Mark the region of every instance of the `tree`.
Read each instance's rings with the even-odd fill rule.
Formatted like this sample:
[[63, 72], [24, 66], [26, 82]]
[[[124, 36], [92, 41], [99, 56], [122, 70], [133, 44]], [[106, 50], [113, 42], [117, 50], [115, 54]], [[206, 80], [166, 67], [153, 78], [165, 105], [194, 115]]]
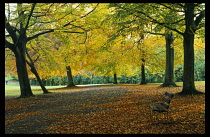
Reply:
[[76, 85], [74, 84], [71, 70], [70, 66], [68, 66], [66, 67], [68, 79], [68, 83], [67, 87], [71, 87]]
[[118, 74], [114, 73], [114, 84], [118, 84], [117, 79], [117, 75]]
[[30, 66], [31, 70], [31, 71], [36, 77], [39, 83], [39, 84], [41, 87], [44, 93], [44, 94], [51, 93], [45, 88], [44, 84], [43, 84], [41, 79], [36, 69], [34, 64], [38, 58], [37, 58], [33, 61], [29, 54], [27, 50], [26, 49], [26, 54], [29, 59], [29, 61], [26, 59], [27, 64]]
[[[195, 94], [199, 94], [202, 92], [197, 91], [195, 87], [194, 80], [194, 38], [196, 31], [203, 27], [204, 23], [205, 13], [205, 4], [201, 3], [177, 3], [173, 4], [169, 3], [148, 3], [146, 4], [131, 4], [127, 6], [128, 5], [122, 4], [115, 4], [118, 9], [127, 11], [130, 14], [137, 16], [143, 19], [150, 20], [150, 22], [160, 25], [166, 28], [179, 34], [183, 37], [184, 57], [184, 73], [183, 88], [180, 94], [186, 94], [190, 95]], [[168, 9], [177, 13], [176, 19], [174, 19], [170, 22], [161, 19], [163, 12], [167, 12]]]
[[189, 3], [185, 3], [185, 5], [180, 5], [183, 6], [185, 15], [185, 25], [186, 27], [184, 33], [182, 33], [184, 40], [183, 39], [184, 53], [184, 72], [183, 87], [182, 91], [178, 94], [190, 94], [190, 95], [194, 94], [198, 94], [203, 93], [196, 90], [194, 82], [194, 44], [195, 32], [200, 28], [202, 24], [200, 24], [202, 20], [205, 16], [205, 10], [203, 10], [195, 14], [195, 8], [201, 4]]
[[[56, 30], [61, 30], [67, 33], [78, 33], [80, 34], [88, 31], [79, 26], [72, 24], [78, 19], [84, 18], [96, 9], [97, 5], [89, 11], [85, 11], [82, 16], [80, 15], [76, 15], [76, 19], [72, 18], [66, 22], [65, 17], [72, 14], [74, 10], [78, 8], [81, 4], [77, 5], [71, 4], [71, 8], [67, 8], [70, 5], [66, 4], [60, 4], [64, 7], [69, 10], [63, 11], [59, 13], [57, 8], [59, 4], [54, 4], [55, 3], [49, 4], [43, 4], [41, 3], [36, 5], [36, 3], [30, 4], [17, 3], [17, 15], [14, 19], [10, 19], [10, 11], [7, 17], [5, 13], [5, 27], [6, 31], [5, 44], [6, 48], [9, 48], [15, 54], [17, 71], [20, 84], [21, 95], [20, 96], [21, 98], [28, 97], [33, 95], [30, 85], [28, 77], [28, 73], [26, 67], [26, 46], [27, 42], [36, 38], [41, 35], [47, 34]], [[50, 15], [54, 15], [50, 18], [45, 18]], [[60, 18], [61, 14], [62, 12], [62, 16]], [[82, 10], [82, 6], [80, 9]], [[11, 40], [13, 43], [12, 45]]]
[[[7, 18], [5, 14], [5, 27], [7, 31], [11, 37], [14, 44], [11, 43], [5, 39], [5, 41], [6, 47], [13, 51], [13, 52], [15, 55], [16, 60], [16, 64], [18, 75], [20, 86], [21, 93], [20, 97], [28, 97], [33, 95], [30, 85], [28, 77], [28, 75], [26, 67], [26, 62], [25, 55], [27, 38], [26, 33], [26, 29], [28, 28], [29, 22], [36, 4], [33, 4], [31, 8], [31, 10], [28, 16], [27, 23], [25, 24], [22, 23], [24, 22], [19, 22], [20, 28], [19, 30], [10, 25], [9, 20], [8, 22]], [[22, 18], [24, 14], [24, 12], [22, 8], [22, 4], [20, 3], [19, 2], [17, 6], [18, 10], [18, 16]], [[17, 30], [19, 33], [19, 37], [16, 33]], [[24, 24], [25, 26], [25, 27], [23, 26]]]
[[165, 34], [166, 44], [166, 63], [165, 78], [164, 82], [161, 86], [165, 87], [169, 87], [171, 86], [176, 87], [177, 85], [175, 84], [174, 73], [174, 49], [172, 45], [173, 41], [174, 41], [173, 34], [172, 32], [168, 34]]

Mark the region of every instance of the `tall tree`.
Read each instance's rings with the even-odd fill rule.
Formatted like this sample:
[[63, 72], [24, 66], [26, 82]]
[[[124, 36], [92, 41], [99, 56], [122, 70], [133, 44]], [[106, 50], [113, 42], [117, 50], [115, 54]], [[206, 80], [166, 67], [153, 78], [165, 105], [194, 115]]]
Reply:
[[[25, 24], [20, 20], [19, 26], [21, 27], [18, 29], [12, 26], [11, 25], [7, 19], [6, 14], [5, 17], [5, 27], [14, 44], [11, 43], [5, 39], [5, 41], [6, 47], [13, 51], [13, 52], [15, 55], [16, 60], [16, 64], [18, 75], [20, 86], [21, 93], [20, 97], [28, 97], [33, 95], [30, 85], [28, 77], [28, 73], [26, 67], [26, 62], [25, 55], [27, 39], [26, 32], [27, 27], [28, 29], [29, 22], [36, 4], [33, 4], [31, 8], [30, 12], [27, 19], [24, 20], [28, 23]], [[23, 18], [25, 12], [22, 8], [22, 3], [18, 3], [17, 6], [18, 14], [19, 18]], [[16, 31], [20, 32], [19, 33], [19, 35], [16, 34]]]
[[[205, 9], [205, 4], [201, 3], [151, 3], [148, 3], [144, 4], [127, 4], [125, 7], [125, 4], [115, 4], [116, 8], [120, 10], [124, 10], [128, 12], [143, 19], [146, 19], [153, 23], [160, 25], [179, 34], [183, 37], [184, 57], [184, 71], [183, 88], [180, 94], [186, 94], [188, 95], [199, 94], [202, 92], [197, 91], [195, 87], [194, 80], [194, 39], [196, 31], [201, 28], [204, 27]], [[174, 17], [177, 19], [174, 19], [170, 22], [161, 19], [163, 12], [167, 12], [168, 8], [169, 9], [175, 12], [177, 16]]]
[[175, 84], [174, 73], [174, 49], [172, 45], [172, 44], [174, 40], [173, 33], [171, 32], [172, 33], [167, 33], [165, 34], [166, 46], [166, 63], [165, 78], [164, 82], [161, 86], [165, 87], [169, 87], [171, 86], [176, 87], [177, 85]]
[[[28, 97], [33, 95], [30, 85], [28, 77], [28, 73], [26, 67], [26, 46], [27, 42], [38, 37], [38, 36], [43, 35], [47, 33], [53, 32], [56, 30], [61, 30], [67, 33], [80, 33], [78, 34], [88, 32], [80, 26], [73, 23], [79, 19], [84, 18], [88, 15], [95, 10], [98, 4], [90, 10], [85, 12], [81, 15], [77, 15], [69, 20], [65, 20], [66, 17], [70, 15], [75, 15], [73, 12], [81, 5], [79, 4], [76, 5], [72, 4], [70, 8], [66, 8], [67, 10], [63, 12], [58, 12], [59, 9], [57, 7], [63, 6], [69, 7], [69, 4], [54, 4], [56, 3], [49, 4], [41, 3], [36, 5], [36, 3], [28, 4], [18, 3], [16, 9], [17, 15], [14, 19], [10, 19], [10, 12], [7, 17], [5, 13], [5, 26], [6, 32], [5, 43], [5, 47], [8, 48], [14, 52], [16, 60], [16, 64], [18, 76], [20, 84], [21, 98]], [[84, 11], [83, 5], [80, 9]], [[46, 17], [51, 16], [51, 19]]]

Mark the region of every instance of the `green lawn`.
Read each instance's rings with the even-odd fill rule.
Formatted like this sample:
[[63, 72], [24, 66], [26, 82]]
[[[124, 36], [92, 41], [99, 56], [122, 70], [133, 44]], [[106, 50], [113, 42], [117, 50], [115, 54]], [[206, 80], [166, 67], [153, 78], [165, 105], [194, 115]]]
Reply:
[[[20, 95], [20, 86], [19, 85], [11, 84], [6, 85], [5, 83], [5, 96], [16, 96]], [[31, 86], [32, 90], [36, 96], [36, 94], [44, 93], [40, 90], [42, 88], [39, 86]], [[64, 86], [44, 86], [48, 89], [54, 89], [58, 88], [67, 87], [63, 85]], [[38, 90], [40, 91], [37, 91]], [[35, 91], [37, 92], [34, 92]]]
[[[11, 84], [6, 85], [5, 83], [5, 96], [19, 96], [20, 94], [20, 89], [19, 85]], [[32, 90], [35, 95], [37, 94], [41, 94], [43, 93], [40, 86], [31, 86]], [[54, 89], [58, 88], [67, 87], [64, 85], [62, 86], [44, 86], [48, 89]], [[201, 86], [205, 85], [205, 81], [195, 81], [195, 85], [197, 86]], [[152, 85], [150, 84], [156, 85], [158, 86], [162, 84], [163, 83], [148, 83], [148, 85]], [[179, 86], [181, 86], [184, 84], [181, 82], [177, 82], [175, 83]], [[129, 84], [124, 84], [127, 85]], [[133, 85], [132, 83], [131, 85]]]

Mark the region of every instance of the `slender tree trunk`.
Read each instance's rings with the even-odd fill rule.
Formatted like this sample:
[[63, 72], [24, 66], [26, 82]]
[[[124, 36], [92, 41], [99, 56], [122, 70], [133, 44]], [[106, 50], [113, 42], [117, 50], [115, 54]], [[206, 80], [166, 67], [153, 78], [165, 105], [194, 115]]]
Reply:
[[185, 12], [185, 19], [186, 27], [185, 31], [183, 35], [184, 39], [183, 41], [184, 49], [184, 66], [183, 83], [183, 88], [181, 92], [178, 94], [189, 95], [193, 95], [203, 93], [201, 92], [196, 90], [194, 82], [194, 39], [195, 33], [193, 29], [194, 27], [194, 3], [186, 3]]
[[171, 43], [172, 44], [174, 40], [173, 35], [171, 32], [170, 34], [166, 34], [165, 36], [166, 44], [166, 63], [165, 78], [164, 83], [160, 86], [165, 87], [176, 87], [177, 85], [175, 84], [174, 75], [174, 49], [175, 48], [171, 47]]
[[34, 63], [27, 51], [26, 49], [27, 58], [28, 57], [30, 61], [30, 62], [26, 60], [27, 64], [31, 67], [31, 71], [36, 77], [38, 81], [40, 86], [42, 89], [44, 93], [45, 94], [50, 93], [52, 93], [47, 90], [42, 82], [41, 78], [40, 78], [38, 73], [34, 65]]
[[33, 96], [32, 89], [31, 91], [30, 83], [28, 78], [28, 74], [26, 66], [26, 62], [24, 54], [24, 52], [20, 52], [19, 47], [16, 47], [16, 49], [14, 53], [16, 58], [16, 64], [18, 76], [20, 87], [21, 94], [19, 98], [23, 98]]
[[73, 78], [71, 70], [71, 67], [70, 66], [66, 66], [67, 73], [68, 79], [68, 83], [67, 87], [71, 87], [75, 86], [74, 81], [73, 83]]
[[89, 84], [93, 84], [94, 83], [93, 78], [94, 80], [94, 74], [92, 74], [91, 77], [91, 83]]
[[118, 74], [114, 73], [114, 84], [118, 84], [117, 81], [117, 75]]
[[44, 94], [50, 93], [52, 93], [47, 90], [42, 82], [41, 78], [39, 76], [37, 71], [35, 67], [33, 66], [31, 67], [30, 65], [31, 69], [31, 72], [36, 76], [37, 80], [39, 83], [39, 84], [42, 89]]
[[146, 82], [145, 69], [145, 61], [142, 57], [141, 73], [141, 84], [140, 82], [141, 86], [143, 84], [148, 84]]
[[142, 63], [141, 66], [141, 81], [140, 85], [144, 84], [148, 84], [146, 83], [145, 68], [145, 51], [143, 45], [144, 44], [140, 42], [143, 40], [144, 40], [144, 35], [140, 34], [139, 33], [140, 40], [139, 38], [139, 43], [138, 43], [140, 46], [140, 54]]

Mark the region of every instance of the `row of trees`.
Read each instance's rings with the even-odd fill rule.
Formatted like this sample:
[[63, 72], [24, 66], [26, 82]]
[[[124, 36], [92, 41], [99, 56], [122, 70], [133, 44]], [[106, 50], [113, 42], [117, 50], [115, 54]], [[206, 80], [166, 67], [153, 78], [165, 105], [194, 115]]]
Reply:
[[[50, 3], [46, 4], [44, 3], [16, 3], [18, 5], [6, 4], [5, 25], [6, 32], [5, 39], [5, 47], [11, 49], [5, 53], [15, 56], [9, 58], [8, 64], [15, 61], [21, 90], [21, 97], [25, 97], [33, 95], [30, 86], [28, 76], [29, 69], [35, 75], [45, 93], [48, 93], [41, 81], [40, 76], [44, 77], [48, 77], [52, 75], [58, 75], [63, 76], [67, 74], [69, 79], [68, 86], [74, 86], [72, 75], [79, 74], [85, 76], [88, 71], [96, 75], [113, 76], [115, 81], [119, 75], [135, 75], [141, 72], [141, 84], [146, 84], [145, 70], [148, 69], [152, 73], [162, 70], [166, 67], [164, 86], [175, 86], [174, 75], [174, 60], [180, 62], [182, 54], [173, 55], [180, 52], [175, 49], [182, 49], [178, 43], [183, 40], [184, 58], [184, 68], [183, 89], [181, 94], [196, 94], [201, 93], [195, 89], [194, 80], [194, 46], [195, 33], [199, 37], [204, 35], [205, 4], [201, 3], [135, 3], [114, 3], [110, 4], [84, 3]], [[159, 56], [164, 47], [166, 44], [166, 56]], [[198, 44], [204, 45], [198, 40]], [[202, 51], [196, 49], [196, 53]], [[165, 41], [161, 39], [165, 36]], [[26, 63], [30, 66], [27, 68]]]

